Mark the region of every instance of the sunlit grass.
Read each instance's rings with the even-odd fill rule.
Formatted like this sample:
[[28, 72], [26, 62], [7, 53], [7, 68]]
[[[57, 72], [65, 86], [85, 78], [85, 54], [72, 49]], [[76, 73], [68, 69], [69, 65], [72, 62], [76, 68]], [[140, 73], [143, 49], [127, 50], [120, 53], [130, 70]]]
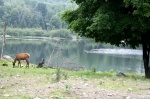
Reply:
[[[31, 84], [41, 87], [49, 84], [53, 84], [57, 83], [57, 82], [56, 80], [58, 75], [60, 78], [58, 82], [70, 80], [74, 80], [77, 79], [84, 82], [89, 81], [93, 82], [99, 88], [106, 90], [116, 90], [125, 92], [129, 93], [128, 92], [146, 93], [150, 90], [148, 90], [150, 87], [150, 83], [149, 85], [150, 80], [145, 78], [143, 75], [132, 74], [130, 73], [126, 73], [126, 77], [120, 77], [116, 76], [117, 73], [112, 70], [105, 72], [94, 72], [85, 70], [81, 71], [71, 71], [63, 69], [60, 69], [59, 74], [57, 69], [47, 68], [36, 68], [36, 65], [32, 64], [29, 69], [26, 69], [25, 66], [21, 68], [15, 67], [17, 68], [13, 68], [12, 66], [12, 63], [3, 59], [0, 63], [0, 80], [6, 80], [6, 84], [3, 85], [5, 86], [0, 86], [2, 90], [3, 88], [8, 94], [13, 93], [14, 88], [20, 86], [29, 87], [33, 85]], [[71, 97], [71, 95], [70, 94], [65, 92], [66, 90], [69, 91], [72, 87], [73, 85], [69, 83], [65, 83], [64, 88], [63, 90], [59, 91], [55, 89], [48, 94], [53, 94], [52, 96], [55, 98], [62, 98]], [[24, 99], [28, 98], [29, 99], [34, 97], [30, 96], [21, 96], [19, 93], [18, 95], [8, 96], [12, 99], [19, 99], [20, 95], [22, 99]], [[7, 94], [1, 90], [0, 91], [0, 98], [4, 98], [3, 95]], [[3, 63], [7, 63], [9, 65], [6, 67], [2, 66]], [[25, 83], [21, 81], [27, 81], [28, 84], [30, 84], [29, 86]], [[12, 79], [14, 79], [12, 83], [8, 81]], [[21, 79], [16, 79], [16, 78], [20, 78]]]
[[[56, 73], [57, 71], [57, 69], [47, 68], [36, 68], [36, 65], [32, 64], [31, 65], [29, 69], [28, 70], [25, 66], [25, 63], [23, 63], [24, 67], [20, 68], [19, 69], [16, 65], [16, 68], [12, 68], [12, 62], [8, 61], [7, 61], [3, 59], [2, 61], [1, 59], [0, 66], [1, 66], [0, 71], [0, 77], [11, 77], [15, 75], [29, 76], [27, 75], [33, 76], [42, 75], [40, 76], [48, 75], [52, 75]], [[81, 71], [71, 71], [63, 69], [61, 69], [61, 73], [66, 76], [84, 77], [87, 77], [89, 79], [94, 79], [107, 77], [113, 79], [117, 78], [116, 77], [116, 72], [115, 72], [112, 70], [104, 72], [94, 72], [85, 70]], [[139, 80], [144, 80], [142, 79], [146, 80], [144, 76], [143, 75], [139, 75], [135, 74], [127, 73], [127, 77], [124, 77], [124, 79]], [[7, 63], [8, 65], [8, 67], [6, 67], [2, 66], [3, 63]]]

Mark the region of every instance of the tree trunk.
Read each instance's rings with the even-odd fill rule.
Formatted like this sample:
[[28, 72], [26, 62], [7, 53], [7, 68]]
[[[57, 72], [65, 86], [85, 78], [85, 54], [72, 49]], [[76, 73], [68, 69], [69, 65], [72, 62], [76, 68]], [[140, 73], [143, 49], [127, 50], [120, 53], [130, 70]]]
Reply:
[[6, 26], [6, 21], [4, 24], [3, 37], [2, 41], [3, 39], [2, 44], [1, 57], [0, 59], [4, 58], [3, 57], [5, 45], [5, 38]]
[[149, 59], [150, 48], [150, 44], [149, 41], [146, 41], [150, 39], [146, 37], [150, 37], [147, 35], [143, 35], [142, 39], [143, 53], [143, 60], [145, 72], [145, 76], [146, 78], [150, 78], [150, 72]]

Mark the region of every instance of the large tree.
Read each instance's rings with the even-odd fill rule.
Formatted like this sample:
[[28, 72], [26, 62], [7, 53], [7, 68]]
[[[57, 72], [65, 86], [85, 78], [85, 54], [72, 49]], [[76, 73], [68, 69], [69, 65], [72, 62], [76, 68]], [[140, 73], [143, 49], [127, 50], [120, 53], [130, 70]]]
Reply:
[[143, 50], [143, 59], [145, 71], [145, 77], [150, 78], [149, 54], [150, 50], [150, 0], [73, 0], [71, 1], [75, 1], [78, 6], [78, 8], [74, 10], [69, 10], [64, 12], [61, 17], [65, 22], [69, 23], [69, 24], [68, 28], [74, 31], [80, 35], [80, 36], [84, 36], [86, 37], [95, 39], [96, 42], [101, 42], [110, 43], [110, 44], [119, 46], [123, 44], [125, 46], [132, 46], [130, 47], [135, 48], [142, 44]]

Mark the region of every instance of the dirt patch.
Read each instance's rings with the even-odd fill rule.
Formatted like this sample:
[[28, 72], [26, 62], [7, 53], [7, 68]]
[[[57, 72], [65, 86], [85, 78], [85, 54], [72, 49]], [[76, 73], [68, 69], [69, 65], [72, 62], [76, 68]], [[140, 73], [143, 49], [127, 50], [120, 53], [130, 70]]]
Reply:
[[125, 91], [121, 90], [112, 90], [108, 89], [108, 90], [105, 89], [100, 87], [98, 82], [94, 80], [84, 80], [80, 78], [72, 77], [68, 78], [70, 79], [59, 81], [61, 82], [52, 83], [51, 78], [46, 77], [48, 76], [28, 77], [22, 77], [18, 75], [16, 75], [16, 76], [8, 78], [0, 78], [0, 98], [6, 99], [4, 98], [20, 97], [20, 96], [25, 99], [27, 98], [36, 99], [56, 99], [60, 98], [67, 99], [150, 99], [150, 89], [146, 89], [149, 88], [146, 86], [150, 86], [149, 84], [147, 85], [143, 85], [143, 87], [139, 86], [139, 90], [143, 90], [141, 94], [140, 91], [136, 92], [132, 92], [132, 89], [128, 88], [129, 89]]

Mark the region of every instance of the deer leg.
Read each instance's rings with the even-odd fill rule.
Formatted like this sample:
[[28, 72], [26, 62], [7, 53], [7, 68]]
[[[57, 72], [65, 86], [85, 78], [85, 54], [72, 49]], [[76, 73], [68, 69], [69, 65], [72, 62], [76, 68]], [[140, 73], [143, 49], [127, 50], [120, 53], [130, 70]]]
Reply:
[[12, 62], [13, 64], [13, 69], [15, 66], [15, 62], [17, 61]]
[[19, 59], [18, 63], [18, 67], [22, 68], [21, 67], [21, 63]]
[[27, 58], [26, 60], [26, 64], [27, 62], [26, 67], [27, 68], [28, 67], [29, 69], [29, 62]]
[[19, 60], [18, 62], [18, 68], [19, 66]]
[[21, 64], [21, 60], [20, 63], [20, 68], [22, 68]]

